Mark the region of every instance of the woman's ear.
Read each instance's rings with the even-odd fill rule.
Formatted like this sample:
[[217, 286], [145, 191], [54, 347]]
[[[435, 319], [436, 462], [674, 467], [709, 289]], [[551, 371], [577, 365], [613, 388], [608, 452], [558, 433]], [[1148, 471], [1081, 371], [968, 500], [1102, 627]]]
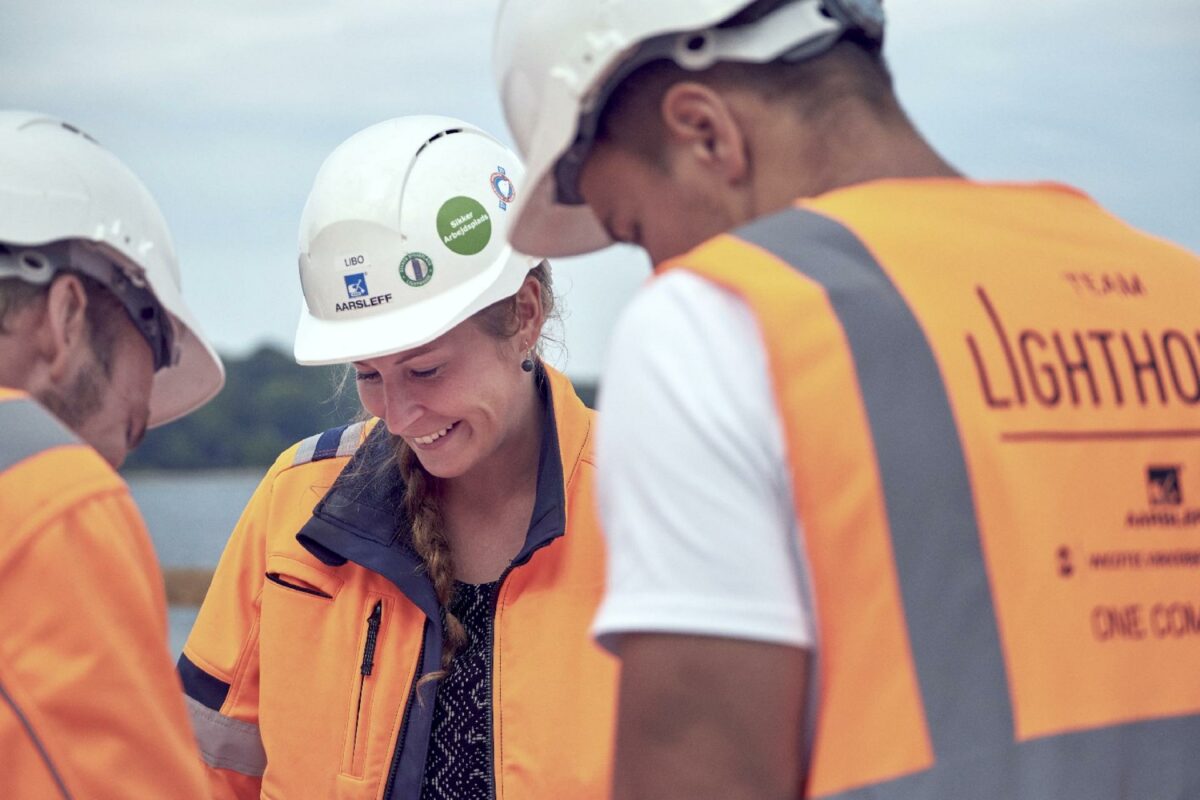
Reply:
[[526, 347], [533, 347], [539, 339], [545, 320], [546, 311], [543, 285], [531, 274], [526, 279], [514, 297], [514, 306], [518, 325], [516, 339], [519, 345], [524, 342]]
[[46, 299], [44, 324], [39, 341], [47, 366], [47, 377], [54, 383], [60, 383], [73, 373], [82, 354], [89, 348], [86, 312], [89, 300], [84, 285], [74, 274], [64, 274], [55, 278], [49, 288]]

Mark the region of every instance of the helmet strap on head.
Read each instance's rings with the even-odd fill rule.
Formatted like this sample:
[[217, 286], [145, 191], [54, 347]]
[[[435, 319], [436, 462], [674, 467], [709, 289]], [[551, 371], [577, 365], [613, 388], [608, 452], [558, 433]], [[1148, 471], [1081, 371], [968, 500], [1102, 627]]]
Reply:
[[13, 277], [35, 285], [48, 285], [59, 272], [68, 271], [83, 274], [99, 282], [115, 296], [126, 311], [131, 321], [150, 347], [156, 372], [179, 362], [179, 346], [174, 322], [150, 290], [140, 268], [125, 263], [94, 244], [80, 240], [66, 240], [29, 247], [0, 246], [0, 278]]
[[880, 0], [786, 0], [782, 3], [778, 3], [744, 24], [725, 27], [718, 25], [700, 30], [667, 33], [647, 39], [635, 47], [583, 98], [575, 140], [553, 166], [557, 202], [564, 205], [585, 205], [577, 185], [583, 165], [594, 143], [603, 112], [611, 95], [621, 83], [639, 68], [654, 61], [669, 60], [685, 70], [699, 72], [722, 62], [765, 63], [776, 61], [795, 63], [824, 54], [849, 32], [860, 32], [868, 41], [883, 44], [884, 16]]

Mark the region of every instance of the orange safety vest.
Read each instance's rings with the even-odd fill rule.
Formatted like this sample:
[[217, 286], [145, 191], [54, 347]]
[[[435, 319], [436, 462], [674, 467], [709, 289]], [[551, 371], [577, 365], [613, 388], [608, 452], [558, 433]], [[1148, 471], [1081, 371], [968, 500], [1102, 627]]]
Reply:
[[147, 532], [123, 481], [93, 449], [83, 444], [52, 415], [22, 392], [0, 387], [0, 609], [0, 776], [0, 798], [150, 799], [208, 797], [204, 777], [196, 762], [196, 748], [168, 653], [166, 604], [162, 579]]
[[1200, 258], [1132, 229], [1072, 190], [1054, 185], [984, 185], [959, 180], [883, 181], [840, 190], [754, 222], [661, 266], [691, 271], [739, 295], [758, 318], [786, 440], [796, 506], [813, 575], [818, 634], [817, 709], [806, 796], [848, 798], [1179, 798], [1200, 796], [1200, 352]]
[[[216, 797], [416, 798], [420, 793], [437, 684], [426, 684], [416, 698], [414, 680], [439, 668], [442, 630], [436, 596], [395, 517], [403, 494], [398, 472], [390, 480], [372, 480], [379, 470], [367, 467], [355, 478], [359, 461], [370, 462], [391, 447], [385, 426], [339, 428], [306, 440], [283, 453], [253, 496], [227, 547], [179, 665]], [[583, 405], [564, 376], [547, 369], [550, 396], [538, 482], [538, 508], [525, 547], [503, 579], [496, 598], [492, 663], [494, 797], [515, 800], [607, 797], [610, 782], [617, 662], [592, 643], [588, 629], [603, 592], [604, 548], [593, 508], [592, 412]]]

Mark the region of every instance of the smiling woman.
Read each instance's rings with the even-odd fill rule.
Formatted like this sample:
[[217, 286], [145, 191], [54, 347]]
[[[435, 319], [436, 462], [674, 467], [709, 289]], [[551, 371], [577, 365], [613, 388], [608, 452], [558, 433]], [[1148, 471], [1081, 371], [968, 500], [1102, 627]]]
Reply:
[[347, 798], [600, 797], [609, 789], [616, 664], [592, 642], [588, 631], [603, 587], [603, 549], [593, 510], [592, 415], [564, 376], [540, 362], [539, 343], [554, 301], [548, 264], [512, 251], [505, 237], [510, 210], [522, 203], [523, 170], [515, 156], [484, 132], [451, 118], [410, 117], [374, 125], [337, 147], [318, 173], [301, 221], [299, 262], [306, 305], [294, 346], [298, 362], [310, 364], [351, 363], [367, 420], [310, 437], [284, 452], [263, 481], [233, 533], [179, 664], [208, 769], [221, 797], [337, 796]]
[[[393, 438], [405, 488], [405, 506], [411, 521], [413, 546], [424, 562], [444, 611], [446, 638], [443, 648], [443, 667], [447, 667], [467, 638], [452, 608], [455, 576], [472, 583], [488, 583], [503, 566], [494, 563], [496, 543], [513, 555], [521, 548], [536, 492], [541, 410], [524, 401], [529, 397], [527, 373], [534, 371], [533, 361], [526, 356], [519, 371], [512, 368], [520, 353], [531, 354], [529, 327], [541, 325], [554, 303], [548, 266], [543, 262], [533, 269], [517, 294], [491, 305], [429, 344], [400, 354], [355, 363], [358, 391], [365, 411], [385, 422]], [[452, 530], [474, 531], [473, 509], [490, 513], [509, 505], [514, 518], [495, 528], [511, 537], [508, 542], [489, 542], [469, 535], [454, 548], [448, 538]], [[465, 489], [464, 502], [438, 503], [438, 495]], [[457, 513], [462, 524], [446, 526], [447, 512]], [[446, 675], [440, 671], [423, 677], [426, 681]], [[470, 499], [472, 488], [484, 497]]]

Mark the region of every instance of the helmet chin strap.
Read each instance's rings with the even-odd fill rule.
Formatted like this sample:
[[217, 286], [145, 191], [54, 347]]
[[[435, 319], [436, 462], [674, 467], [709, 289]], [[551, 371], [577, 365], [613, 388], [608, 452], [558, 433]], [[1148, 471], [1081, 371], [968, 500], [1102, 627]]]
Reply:
[[179, 362], [179, 346], [174, 322], [149, 289], [141, 270], [114, 259], [94, 244], [78, 240], [68, 240], [28, 247], [0, 246], [0, 277], [13, 277], [35, 285], [48, 285], [60, 272], [69, 271], [87, 275], [104, 285], [124, 307], [131, 321], [151, 348], [155, 372]]

